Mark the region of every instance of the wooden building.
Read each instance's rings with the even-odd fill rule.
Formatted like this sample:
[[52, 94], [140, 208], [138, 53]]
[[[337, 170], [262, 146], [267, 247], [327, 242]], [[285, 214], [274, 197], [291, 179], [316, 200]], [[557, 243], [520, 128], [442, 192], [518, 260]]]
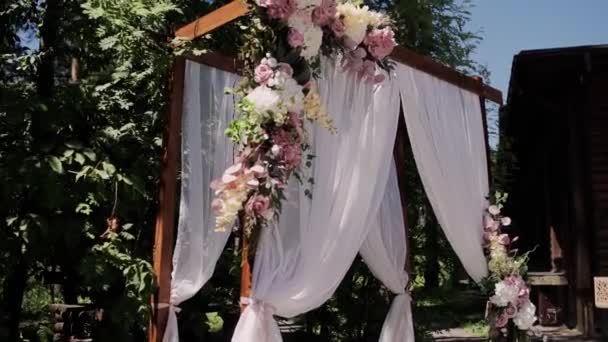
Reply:
[[593, 277], [608, 276], [608, 45], [540, 50], [523, 51], [514, 57], [507, 104], [503, 109], [500, 120], [501, 131], [511, 142], [511, 149], [517, 160], [509, 187], [510, 197], [509, 212], [514, 220], [514, 235], [521, 236], [517, 246], [523, 250], [536, 249], [530, 260], [531, 282], [536, 284], [541, 320], [545, 324], [565, 324], [571, 328], [576, 328], [587, 336], [608, 334], [607, 313], [594, 307]]

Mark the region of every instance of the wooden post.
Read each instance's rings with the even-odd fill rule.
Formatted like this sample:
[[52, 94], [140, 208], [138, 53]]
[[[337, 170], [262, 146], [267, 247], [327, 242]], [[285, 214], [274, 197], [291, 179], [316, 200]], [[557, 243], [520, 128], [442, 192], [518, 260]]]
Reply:
[[249, 249], [250, 245], [249, 240], [245, 233], [244, 224], [245, 215], [242, 212], [239, 216], [240, 233], [241, 241], [241, 269], [240, 300], [240, 304], [241, 312], [244, 311], [248, 304], [248, 303], [243, 300], [251, 298], [251, 266]]
[[405, 167], [406, 163], [406, 148], [408, 141], [406, 125], [402, 110], [399, 112], [398, 125], [393, 154], [396, 165], [399, 189], [402, 208], [402, 212], [404, 221], [404, 228], [406, 232], [406, 254], [405, 271], [410, 275], [412, 267], [411, 266], [411, 252], [410, 248], [411, 244], [410, 242], [411, 238], [409, 233], [407, 217], [406, 176], [407, 176]]
[[[487, 120], [486, 99], [483, 95], [479, 96], [482, 122], [483, 128], [487, 162], [487, 168], [488, 184], [491, 190], [492, 184], [492, 176], [491, 167], [492, 165], [490, 148], [489, 143], [489, 133]], [[472, 77], [479, 82], [481, 89], [484, 89], [484, 83], [482, 78], [478, 76]]]
[[185, 58], [177, 57], [173, 67], [170, 91], [170, 106], [164, 136], [163, 150], [161, 160], [160, 190], [159, 197], [159, 209], [156, 220], [155, 231], [155, 241], [153, 253], [153, 263], [155, 274], [155, 282], [157, 287], [152, 299], [153, 311], [149, 331], [149, 342], [162, 342], [163, 337], [166, 326], [169, 310], [168, 306], [159, 307], [159, 303], [168, 304], [170, 300], [172, 261], [172, 252], [174, 247], [176, 202], [177, 171], [180, 152], [180, 137], [185, 71]]

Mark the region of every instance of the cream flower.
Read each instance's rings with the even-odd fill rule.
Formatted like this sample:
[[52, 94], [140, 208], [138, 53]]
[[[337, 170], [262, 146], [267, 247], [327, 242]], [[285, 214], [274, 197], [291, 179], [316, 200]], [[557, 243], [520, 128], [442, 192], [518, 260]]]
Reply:
[[316, 88], [317, 87], [313, 85], [304, 99], [304, 110], [306, 119], [312, 122], [317, 122], [323, 127], [329, 130], [333, 134], [336, 132], [336, 128], [334, 126], [333, 120], [326, 112], [321, 102], [321, 99]]
[[369, 25], [377, 20], [377, 19], [373, 17], [367, 6], [361, 7], [355, 5], [351, 3], [342, 3], [337, 6], [337, 18], [342, 17], [345, 28], [345, 35], [353, 41], [355, 47], [361, 43], [365, 37]]

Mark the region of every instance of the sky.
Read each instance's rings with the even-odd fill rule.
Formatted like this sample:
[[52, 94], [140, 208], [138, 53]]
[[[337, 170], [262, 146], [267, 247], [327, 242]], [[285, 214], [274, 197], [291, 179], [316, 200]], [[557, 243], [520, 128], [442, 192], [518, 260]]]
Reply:
[[472, 16], [469, 25], [469, 29], [481, 32], [483, 40], [472, 57], [478, 62], [487, 66], [491, 74], [490, 83], [495, 87], [507, 93], [513, 56], [523, 50], [599, 44], [608, 44], [608, 0], [473, 0], [474, 7], [471, 11]]

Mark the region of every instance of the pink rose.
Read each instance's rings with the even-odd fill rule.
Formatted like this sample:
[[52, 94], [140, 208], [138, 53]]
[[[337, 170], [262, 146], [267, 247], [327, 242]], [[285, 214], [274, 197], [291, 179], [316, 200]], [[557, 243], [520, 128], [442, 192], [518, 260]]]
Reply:
[[346, 28], [342, 20], [340, 19], [334, 19], [331, 23], [331, 29], [336, 37], [339, 38], [343, 37], [345, 34]]
[[260, 64], [255, 68], [254, 73], [254, 79], [257, 83], [262, 84], [266, 84], [272, 77], [274, 73], [271, 67], [266, 64]]
[[495, 235], [491, 232], [485, 232], [483, 235], [484, 240], [487, 242], [489, 242], [493, 240]]
[[287, 166], [287, 167], [292, 169], [297, 167], [300, 163], [301, 159], [301, 155], [302, 155], [300, 146], [297, 144], [293, 144], [291, 145], [287, 145], [283, 147], [283, 160]]
[[498, 242], [503, 245], [506, 246], [510, 244], [510, 239], [508, 235], [509, 234], [501, 234], [498, 239]]
[[252, 205], [252, 208], [255, 213], [262, 216], [266, 216], [270, 204], [270, 200], [268, 197], [259, 195], [254, 198]]
[[496, 317], [495, 325], [497, 328], [501, 328], [506, 326], [508, 322], [508, 318], [506, 314], [505, 313], [501, 313], [498, 317]]
[[368, 49], [372, 56], [379, 60], [384, 58], [388, 56], [392, 51], [396, 45], [394, 38], [394, 33], [390, 27], [386, 27], [382, 29], [374, 29], [365, 37], [364, 42], [367, 45]]
[[336, 4], [335, 0], [322, 0], [321, 5], [314, 9], [312, 19], [314, 23], [320, 26], [324, 26], [330, 23], [331, 19], [335, 17], [336, 13]]
[[509, 303], [505, 310], [505, 314], [506, 314], [508, 318], [513, 318], [517, 314], [517, 310], [515, 306], [511, 303]]
[[288, 43], [291, 47], [296, 48], [302, 46], [304, 43], [304, 38], [302, 34], [298, 30], [294, 29], [290, 29], [289, 33], [288, 34]]
[[216, 198], [212, 201], [211, 206], [212, 210], [217, 214], [219, 214], [222, 209], [223, 209], [224, 205], [223, 201], [221, 199], [217, 198]]
[[278, 70], [286, 74], [290, 77], [294, 76], [293, 75], [293, 69], [289, 64], [285, 63], [278, 63]]
[[267, 8], [267, 13], [270, 18], [279, 19], [286, 19], [292, 15], [297, 9], [297, 4], [295, 0], [260, 0], [260, 6]]

